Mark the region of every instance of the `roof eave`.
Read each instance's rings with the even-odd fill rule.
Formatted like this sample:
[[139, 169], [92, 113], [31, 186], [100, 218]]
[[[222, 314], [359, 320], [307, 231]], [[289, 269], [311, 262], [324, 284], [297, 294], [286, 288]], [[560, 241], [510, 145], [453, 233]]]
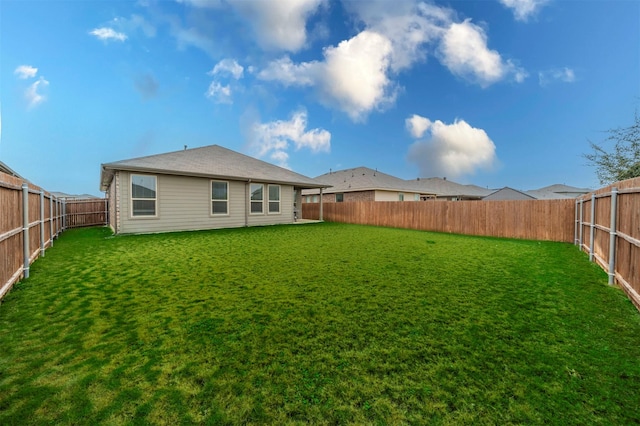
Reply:
[[132, 172], [138, 172], [154, 174], [160, 174], [178, 176], [200, 177], [203, 178], [231, 180], [249, 182], [265, 182], [289, 185], [306, 188], [320, 189], [321, 188], [328, 188], [333, 186], [325, 183], [317, 183], [294, 181], [285, 181], [274, 179], [257, 179], [245, 176], [239, 176], [197, 173], [154, 168], [140, 167], [112, 164], [107, 163], [102, 165], [102, 173], [105, 174], [110, 170], [110, 175], [106, 182], [101, 178], [101, 190], [105, 191], [108, 187], [113, 177], [113, 172], [117, 170]]

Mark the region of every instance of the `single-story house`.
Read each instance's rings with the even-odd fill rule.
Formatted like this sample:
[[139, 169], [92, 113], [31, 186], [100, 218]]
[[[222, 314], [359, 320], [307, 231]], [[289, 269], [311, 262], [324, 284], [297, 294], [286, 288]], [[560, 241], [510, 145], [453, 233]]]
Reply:
[[116, 234], [129, 233], [148, 233], [293, 223], [300, 216], [301, 190], [310, 188], [322, 191], [328, 184], [217, 145], [195, 148], [101, 164], [100, 190], [104, 192], [109, 200], [109, 224]]
[[480, 200], [495, 191], [474, 185], [465, 185], [454, 182], [445, 178], [432, 177], [430, 178], [418, 178], [412, 181], [425, 192], [434, 193], [436, 200], [449, 201], [472, 200]]
[[591, 192], [592, 190], [585, 188], [580, 188], [568, 186], [566, 185], [556, 184], [534, 190], [522, 191], [517, 190], [507, 187], [502, 188], [494, 192], [483, 198], [483, 200], [517, 200], [534, 199], [541, 200], [564, 199], [568, 199], [575, 198], [581, 195]]
[[525, 192], [521, 191], [508, 187], [504, 187], [497, 190], [483, 198], [484, 201], [494, 201], [517, 200], [535, 200], [535, 197]]
[[365, 167], [355, 168], [335, 171], [334, 170], [315, 178], [332, 186], [321, 194], [319, 188], [307, 189], [302, 192], [304, 203], [331, 202], [376, 201], [419, 201], [434, 197], [434, 194], [422, 189], [414, 182], [408, 181]]

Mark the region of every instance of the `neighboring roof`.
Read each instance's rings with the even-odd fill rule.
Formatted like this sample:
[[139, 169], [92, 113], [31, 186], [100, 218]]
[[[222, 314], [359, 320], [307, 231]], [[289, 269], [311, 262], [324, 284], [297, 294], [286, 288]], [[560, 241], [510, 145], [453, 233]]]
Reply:
[[23, 180], [26, 180], [16, 172], [9, 167], [9, 166], [4, 163], [0, 161], [0, 172], [10, 175]]
[[525, 192], [537, 199], [563, 199], [574, 198], [577, 196], [566, 193], [560, 193], [552, 192], [541, 189], [537, 190], [530, 190]]
[[75, 199], [79, 200], [90, 199], [97, 199], [101, 198], [90, 194], [70, 194], [62, 192], [51, 192], [51, 194], [57, 198], [62, 199]]
[[435, 194], [441, 197], [454, 197], [475, 198], [479, 199], [488, 195], [496, 190], [487, 189], [474, 185], [464, 185], [445, 179], [433, 177], [431, 178], [420, 178], [413, 180], [418, 186], [424, 190]]
[[579, 188], [566, 185], [562, 184], [556, 184], [541, 188], [534, 191], [543, 191], [562, 194], [564, 193], [577, 194], [584, 194], [592, 192], [594, 190], [587, 188]]
[[235, 180], [279, 183], [300, 186], [307, 188], [321, 188], [331, 186], [319, 180], [313, 179], [289, 170], [217, 145], [211, 145], [203, 147], [183, 150], [102, 164], [100, 185], [101, 191], [105, 191], [111, 182], [115, 170], [202, 177]]
[[505, 187], [500, 189], [493, 192], [487, 196], [482, 199], [488, 201], [501, 200], [531, 200], [536, 198], [524, 192], [507, 187]]
[[[412, 181], [408, 181], [365, 167], [356, 167], [356, 168], [334, 171], [319, 176], [315, 179], [331, 184], [331, 188], [327, 189], [324, 193], [337, 193], [361, 191], [380, 190], [395, 191], [412, 193], [433, 194], [429, 192], [426, 192]], [[303, 192], [305, 194], [318, 193], [318, 191], [308, 190]]]

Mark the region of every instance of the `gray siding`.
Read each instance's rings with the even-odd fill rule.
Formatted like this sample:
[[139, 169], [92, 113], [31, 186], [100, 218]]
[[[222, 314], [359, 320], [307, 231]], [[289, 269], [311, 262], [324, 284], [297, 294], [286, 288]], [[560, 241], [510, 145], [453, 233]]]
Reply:
[[[238, 227], [260, 225], [293, 223], [293, 186], [281, 185], [281, 214], [267, 214], [268, 200], [265, 200], [264, 210], [266, 214], [245, 216], [245, 210], [248, 206], [246, 182], [229, 181], [229, 215], [211, 216], [211, 205], [210, 178], [200, 178], [157, 174], [157, 196], [156, 207], [157, 217], [131, 217], [130, 182], [131, 173], [122, 171], [119, 175], [119, 197], [120, 204], [119, 233], [146, 233]], [[265, 197], [269, 194], [265, 183]]]

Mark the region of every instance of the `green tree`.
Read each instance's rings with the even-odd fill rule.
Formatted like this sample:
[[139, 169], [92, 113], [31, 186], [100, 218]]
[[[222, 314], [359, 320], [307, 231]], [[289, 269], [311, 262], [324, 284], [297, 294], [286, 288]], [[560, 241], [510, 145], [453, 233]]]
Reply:
[[[622, 180], [640, 176], [640, 117], [636, 110], [634, 123], [628, 127], [620, 127], [608, 130], [606, 133], [608, 134], [603, 144], [597, 144], [589, 141], [593, 152], [583, 155], [595, 169], [601, 184], [608, 184]], [[603, 145], [613, 142], [613, 147], [612, 151], [607, 151]]]

